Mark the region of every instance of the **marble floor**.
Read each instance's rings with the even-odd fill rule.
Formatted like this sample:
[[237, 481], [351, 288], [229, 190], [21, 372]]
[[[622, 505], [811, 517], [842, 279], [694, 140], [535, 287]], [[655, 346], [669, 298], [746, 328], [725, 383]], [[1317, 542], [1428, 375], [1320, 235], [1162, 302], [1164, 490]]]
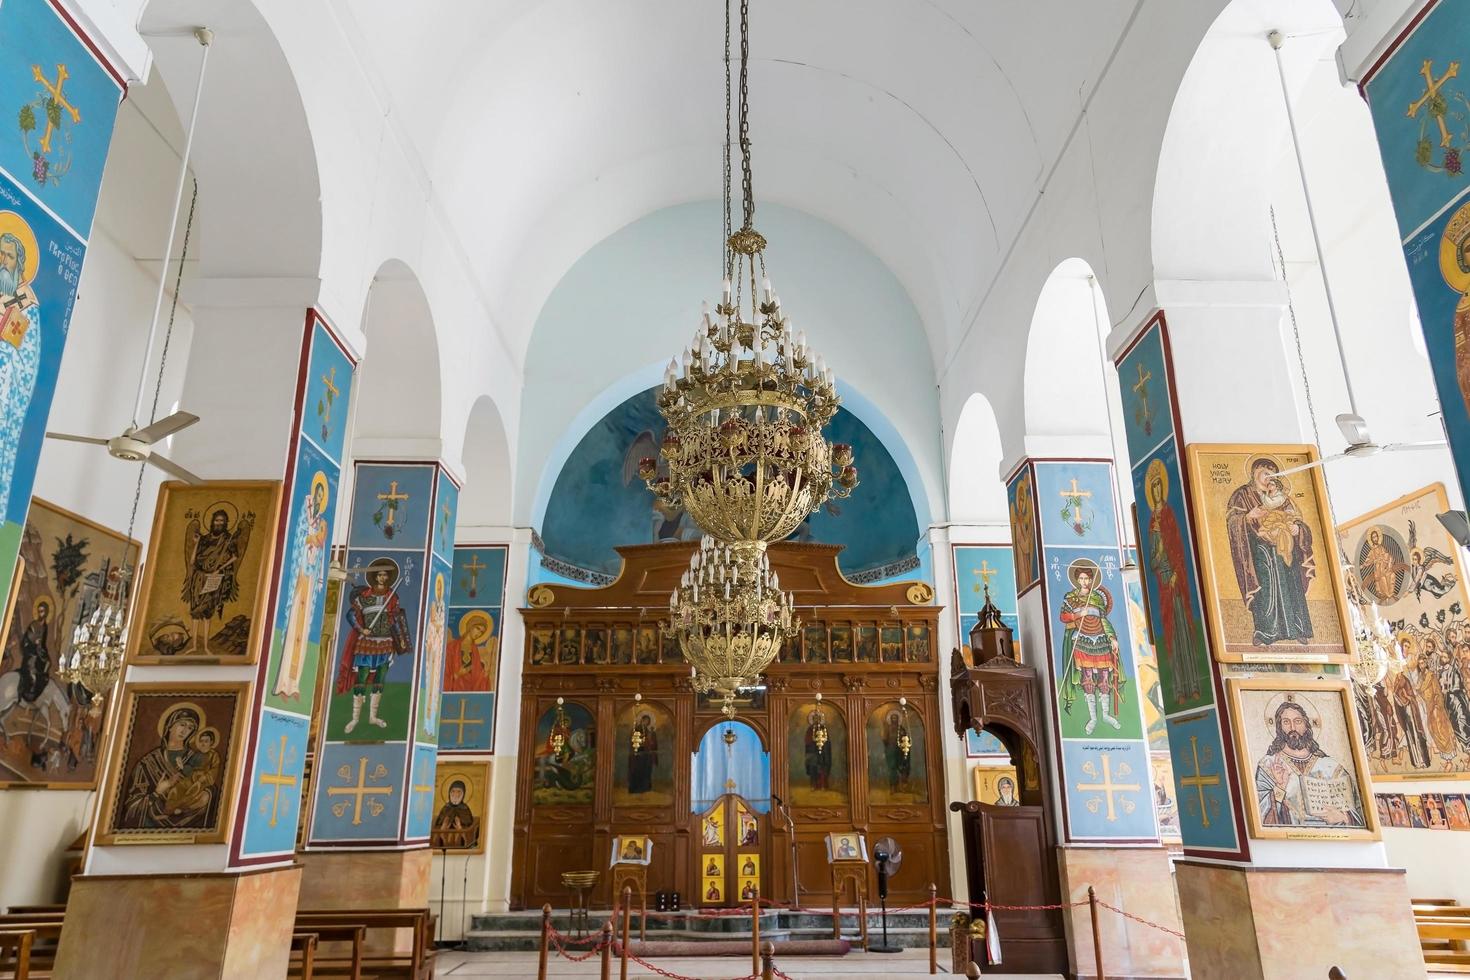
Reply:
[[[855, 952], [843, 957], [778, 958], [776, 966], [793, 980], [869, 980], [880, 976], [890, 980], [917, 980], [928, 977], [928, 949], [913, 949], [897, 954], [867, 954]], [[534, 952], [463, 952], [444, 950], [438, 954], [435, 977], [446, 978], [496, 977], [502, 980], [536, 980], [538, 955]], [[704, 958], [680, 957], [652, 961], [661, 968], [679, 976], [699, 980], [726, 980], [748, 974], [750, 961], [733, 957]], [[578, 964], [554, 957], [548, 966], [548, 978], [597, 977], [601, 969], [596, 958]], [[659, 975], [635, 963], [630, 965], [628, 976], [645, 980]], [[986, 980], [1002, 980], [1010, 975], [987, 972]], [[614, 959], [613, 975], [618, 976], [618, 963]], [[1038, 980], [1037, 975], [1028, 975], [1027, 980]], [[941, 971], [948, 964], [942, 960]]]

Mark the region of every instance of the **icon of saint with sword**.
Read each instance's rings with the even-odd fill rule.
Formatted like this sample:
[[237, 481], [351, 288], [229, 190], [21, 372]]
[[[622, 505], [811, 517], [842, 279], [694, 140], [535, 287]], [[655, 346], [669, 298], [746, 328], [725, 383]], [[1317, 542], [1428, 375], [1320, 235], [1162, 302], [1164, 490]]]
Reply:
[[343, 732], [350, 734], [357, 728], [365, 699], [369, 706], [368, 724], [378, 728], [387, 728], [387, 722], [378, 717], [386, 675], [396, 656], [410, 653], [412, 646], [406, 614], [399, 602], [396, 594], [401, 578], [399, 565], [391, 558], [379, 557], [357, 572], [363, 575], [365, 583], [354, 588], [350, 596], [347, 615], [349, 626], [335, 687], [337, 695], [352, 691], [352, 714]]

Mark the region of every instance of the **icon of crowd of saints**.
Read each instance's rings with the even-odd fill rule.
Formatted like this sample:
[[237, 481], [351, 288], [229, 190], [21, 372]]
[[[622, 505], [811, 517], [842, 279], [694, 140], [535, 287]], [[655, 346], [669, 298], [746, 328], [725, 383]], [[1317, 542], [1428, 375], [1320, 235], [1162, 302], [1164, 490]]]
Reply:
[[591, 804], [595, 780], [596, 756], [595, 731], [590, 714], [581, 705], [570, 703], [556, 705], [543, 714], [538, 725], [538, 747], [536, 751], [532, 798], [537, 805], [582, 805]]
[[1339, 527], [1339, 539], [1348, 561], [1345, 583], [1350, 609], [1364, 626], [1385, 622], [1402, 658], [1390, 659], [1382, 677], [1372, 685], [1354, 682], [1355, 705], [1370, 769], [1375, 776], [1400, 777], [1470, 773], [1470, 621], [1466, 617], [1467, 590], [1456, 543], [1435, 517], [1449, 508], [1443, 485], [1432, 485]]

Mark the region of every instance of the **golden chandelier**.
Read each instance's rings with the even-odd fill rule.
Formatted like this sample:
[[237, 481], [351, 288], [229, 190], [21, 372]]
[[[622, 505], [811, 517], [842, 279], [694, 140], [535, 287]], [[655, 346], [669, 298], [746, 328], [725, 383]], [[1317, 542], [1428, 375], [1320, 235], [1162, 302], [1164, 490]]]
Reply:
[[839, 408], [833, 373], [808, 347], [804, 333], [795, 335], [765, 272], [766, 239], [753, 227], [754, 204], [748, 113], [748, 0], [740, 0], [739, 39], [738, 136], [741, 158], [743, 224], [732, 234], [731, 19], [727, 0], [725, 34], [726, 128], [724, 154], [723, 294], [712, 316], [706, 303], [691, 344], [669, 365], [656, 401], [666, 425], [659, 456], [640, 459], [639, 474], [666, 509], [684, 509], [706, 535], [670, 600], [670, 618], [664, 629], [674, 634], [692, 668], [695, 690], [722, 696], [724, 714], [733, 717], [736, 692], [759, 685], [762, 673], [799, 628], [792, 595], [782, 592], [767, 558], [766, 543], [791, 537], [803, 521], [831, 498], [846, 498], [859, 482], [850, 444], [828, 444], [822, 433]]
[[720, 695], [726, 717], [734, 716], [734, 700], [740, 690], [758, 685], [761, 673], [778, 654], [781, 644], [800, 630], [792, 595], [780, 590], [779, 577], [770, 567], [764, 542], [721, 543], [706, 534], [670, 600], [670, 620], [664, 626], [678, 637], [686, 657], [694, 668], [693, 685], [697, 692]]
[[[730, 234], [730, 131], [727, 111], [724, 283], [713, 318], [706, 304], [691, 344], [669, 365], [656, 401], [667, 426], [660, 449], [664, 465], [652, 456], [640, 460], [640, 476], [668, 509], [684, 509], [704, 532], [725, 542], [769, 542], [785, 539], [830, 498], [846, 498], [859, 481], [850, 444], [829, 444], [821, 433], [840, 405], [831, 369], [809, 350], [804, 333], [795, 335], [765, 272], [766, 239], [754, 229], [747, 98], [748, 0], [742, 0], [740, 30], [739, 141], [742, 159], [743, 227]], [[727, 20], [726, 73], [728, 95], [730, 82]]]

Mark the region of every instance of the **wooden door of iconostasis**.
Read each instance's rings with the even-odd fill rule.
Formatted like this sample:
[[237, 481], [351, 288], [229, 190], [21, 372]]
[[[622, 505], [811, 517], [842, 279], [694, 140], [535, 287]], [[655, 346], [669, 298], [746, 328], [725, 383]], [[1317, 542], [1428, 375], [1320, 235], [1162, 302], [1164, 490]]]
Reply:
[[759, 896], [769, 894], [761, 876], [766, 864], [763, 851], [768, 838], [766, 821], [745, 799], [734, 793], [727, 793], [700, 815], [700, 833], [697, 846], [696, 866], [700, 868], [699, 906], [727, 908], [747, 904]]
[[[771, 756], [761, 732], [745, 721], [724, 719], [706, 726], [692, 757], [691, 776], [692, 809], [695, 822], [690, 839], [692, 850], [691, 863], [699, 878], [692, 905], [703, 907], [733, 907], [746, 904], [755, 896], [772, 897], [773, 885], [769, 879]], [[752, 699], [744, 706], [754, 708]]]

